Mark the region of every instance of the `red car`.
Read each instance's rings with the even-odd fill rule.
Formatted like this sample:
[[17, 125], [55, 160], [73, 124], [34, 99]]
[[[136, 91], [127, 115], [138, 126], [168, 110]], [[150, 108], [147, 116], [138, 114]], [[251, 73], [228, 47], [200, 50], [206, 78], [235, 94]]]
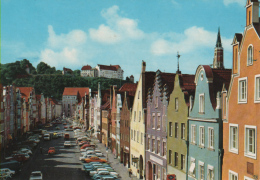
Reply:
[[64, 129], [67, 129], [69, 127], [65, 126], [64, 125]]
[[86, 163], [93, 162], [98, 162], [104, 163], [108, 162], [104, 159], [100, 159], [99, 157], [89, 157], [91, 158], [86, 158], [85, 161]]
[[16, 154], [12, 155], [12, 157], [7, 157], [6, 160], [12, 161], [10, 160], [15, 160], [19, 162], [23, 162], [28, 160], [28, 158], [26, 158], [24, 154]]
[[93, 144], [85, 144], [83, 145], [82, 145], [80, 149], [84, 149], [88, 147], [92, 147], [95, 148], [95, 145]]
[[50, 147], [48, 151], [48, 154], [55, 154], [56, 152], [54, 147]]
[[75, 130], [76, 129], [82, 129], [79, 127], [74, 127], [73, 129]]
[[89, 144], [89, 142], [87, 141], [81, 141], [77, 144], [80, 146], [84, 145], [85, 144]]

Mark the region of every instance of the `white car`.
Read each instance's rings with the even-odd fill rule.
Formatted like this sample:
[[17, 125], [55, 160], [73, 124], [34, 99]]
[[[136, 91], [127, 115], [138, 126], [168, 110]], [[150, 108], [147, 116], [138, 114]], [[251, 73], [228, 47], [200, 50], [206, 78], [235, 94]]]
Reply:
[[21, 147], [20, 152], [30, 154], [28, 155], [32, 155], [32, 151], [28, 149], [24, 148], [22, 148]]
[[91, 155], [93, 154], [89, 155], [84, 154], [84, 155], [79, 158], [80, 161], [84, 161], [86, 158], [95, 157], [97, 155]]
[[96, 155], [99, 157], [103, 157], [104, 156], [102, 152], [99, 150], [95, 150]]
[[111, 175], [117, 178], [120, 178], [120, 175], [116, 172], [110, 172], [110, 176]]
[[12, 177], [15, 173], [15, 171], [11, 170], [8, 168], [4, 168], [0, 169], [1, 174], [7, 173], [5, 174], [9, 177]]
[[30, 179], [28, 180], [42, 180], [43, 178], [41, 171], [33, 171], [31, 174]]
[[95, 171], [90, 171], [89, 174], [91, 177], [98, 173], [100, 171], [107, 171], [107, 169], [103, 168], [97, 168], [97, 170]]
[[71, 146], [71, 141], [65, 141], [64, 143], [64, 147], [71, 147], [72, 145]]

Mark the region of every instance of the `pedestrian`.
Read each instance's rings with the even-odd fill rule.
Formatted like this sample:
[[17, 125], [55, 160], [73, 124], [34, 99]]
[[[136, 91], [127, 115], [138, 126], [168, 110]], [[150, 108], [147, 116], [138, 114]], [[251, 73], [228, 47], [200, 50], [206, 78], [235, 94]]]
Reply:
[[128, 172], [129, 170], [129, 176], [130, 178], [132, 174], [132, 170], [129, 168]]

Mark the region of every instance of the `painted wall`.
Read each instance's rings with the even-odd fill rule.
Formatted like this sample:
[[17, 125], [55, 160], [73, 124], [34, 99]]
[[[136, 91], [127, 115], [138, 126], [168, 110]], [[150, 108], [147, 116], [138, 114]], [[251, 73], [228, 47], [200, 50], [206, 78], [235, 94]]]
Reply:
[[[186, 179], [187, 155], [187, 146], [186, 142], [188, 139], [188, 122], [189, 108], [186, 103], [184, 96], [184, 94], [180, 86], [179, 77], [177, 73], [175, 77], [174, 89], [171, 95], [170, 94], [170, 99], [167, 112], [167, 133], [168, 131], [167, 140], [167, 154], [171, 149], [172, 153], [171, 163], [169, 163], [169, 155], [167, 158], [167, 170], [168, 168], [167, 174], [175, 174], [178, 180], [179, 179]], [[178, 165], [178, 167], [174, 166], [174, 153], [177, 152], [179, 156]], [[184, 123], [185, 125], [185, 137], [183, 140], [181, 137], [181, 124]], [[184, 155], [186, 160], [183, 169], [181, 169], [181, 154], [183, 154]], [[178, 138], [175, 138], [175, 133], [174, 129], [176, 121], [178, 124]], [[178, 110], [176, 110], [175, 103], [175, 99], [178, 98]], [[169, 125], [170, 121], [172, 124], [172, 130], [171, 128], [172, 135], [170, 135], [169, 130], [170, 132], [170, 127]]]

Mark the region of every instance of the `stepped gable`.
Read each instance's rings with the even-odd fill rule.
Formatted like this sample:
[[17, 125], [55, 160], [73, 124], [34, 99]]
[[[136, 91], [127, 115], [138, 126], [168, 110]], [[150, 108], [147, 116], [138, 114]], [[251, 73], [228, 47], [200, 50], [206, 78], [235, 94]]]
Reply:
[[27, 103], [28, 101], [29, 96], [30, 98], [30, 94], [33, 90], [33, 87], [16, 87], [16, 89], [19, 89], [21, 94], [21, 96], [23, 99], [24, 97]]
[[[161, 89], [162, 87], [161, 92], [162, 93], [165, 91], [166, 91], [166, 95], [168, 100], [170, 99], [168, 99], [174, 88], [175, 75], [177, 74], [174, 73], [160, 73], [159, 75], [161, 79], [161, 86], [162, 84]], [[162, 94], [160, 94], [162, 95], [164, 94]]]
[[107, 110], [110, 109], [110, 101], [107, 101], [106, 103], [101, 106], [102, 111], [103, 110]]
[[130, 96], [134, 96], [136, 91], [137, 85], [136, 83], [127, 83], [123, 84], [123, 86], [118, 90], [120, 93], [124, 92], [128, 92], [129, 97]]
[[[142, 91], [143, 101], [143, 108], [146, 108], [147, 106], [146, 99], [147, 101], [148, 93], [150, 88], [153, 88], [155, 76], [156, 76], [156, 72], [149, 71], [143, 72], [143, 75], [142, 75], [144, 79], [143, 78], [144, 82], [142, 89], [143, 93]], [[143, 91], [144, 90], [146, 91]]]
[[85, 65], [87, 66], [84, 66], [80, 69], [83, 70], [91, 70], [93, 68], [89, 65]]

